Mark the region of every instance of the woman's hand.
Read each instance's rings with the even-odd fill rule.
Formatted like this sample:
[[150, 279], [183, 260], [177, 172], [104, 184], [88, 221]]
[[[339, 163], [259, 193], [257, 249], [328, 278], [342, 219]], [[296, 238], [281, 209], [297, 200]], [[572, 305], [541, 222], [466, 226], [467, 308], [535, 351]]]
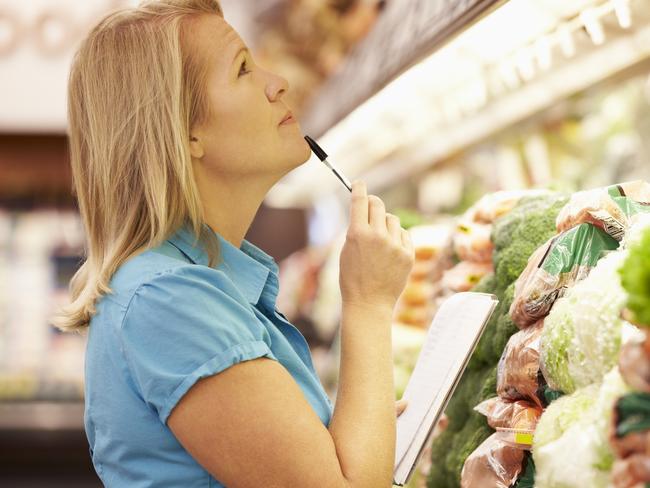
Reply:
[[405, 285], [414, 261], [414, 250], [408, 232], [401, 228], [399, 218], [387, 213], [383, 201], [374, 195], [367, 196], [365, 182], [354, 182], [352, 190], [351, 218], [340, 260], [340, 286], [344, 305], [353, 306], [359, 305], [363, 308], [392, 310]]

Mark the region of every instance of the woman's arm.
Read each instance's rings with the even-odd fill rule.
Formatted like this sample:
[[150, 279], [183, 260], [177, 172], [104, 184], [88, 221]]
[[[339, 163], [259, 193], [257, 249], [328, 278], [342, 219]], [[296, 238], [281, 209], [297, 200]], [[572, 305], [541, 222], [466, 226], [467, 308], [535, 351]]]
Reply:
[[396, 437], [391, 326], [393, 308], [403, 289], [415, 257], [409, 235], [401, 227], [398, 218], [386, 213], [383, 202], [377, 197], [367, 196], [364, 184], [356, 183], [353, 188], [350, 223], [340, 262], [340, 284], [343, 302], [341, 333], [341, 358], [339, 384], [336, 406], [329, 430], [335, 443], [342, 471], [346, 479], [352, 486], [391, 487], [394, 462]]
[[218, 374], [198, 382], [171, 413], [168, 424], [178, 439], [194, 458], [229, 488], [248, 487], [388, 488], [392, 485], [395, 445], [395, 410], [391, 342], [391, 316], [396, 301], [402, 291], [413, 262], [413, 249], [409, 239], [396, 217], [386, 214], [383, 203], [377, 197], [367, 197], [364, 184], [355, 183], [353, 189], [350, 227], [342, 253], [340, 282], [343, 301], [340, 380], [336, 406], [328, 429], [322, 423], [291, 376], [282, 365], [272, 360], [262, 358], [237, 364]]

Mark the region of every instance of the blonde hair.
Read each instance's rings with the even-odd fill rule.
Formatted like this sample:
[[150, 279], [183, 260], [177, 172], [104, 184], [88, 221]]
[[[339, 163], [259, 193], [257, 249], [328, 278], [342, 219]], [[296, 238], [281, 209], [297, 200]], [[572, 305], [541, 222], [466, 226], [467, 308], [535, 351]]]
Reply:
[[207, 63], [188, 45], [186, 37], [193, 20], [204, 14], [224, 15], [217, 0], [160, 0], [144, 2], [137, 7], [118, 10], [106, 16], [89, 33], [74, 56], [68, 83], [68, 132], [73, 184], [87, 238], [84, 262], [70, 282], [71, 303], [51, 319], [55, 326], [66, 331], [82, 330], [87, 327], [96, 310], [96, 302], [102, 295], [113, 293], [108, 284], [118, 267], [136, 253], [160, 244], [182, 225], [189, 225], [198, 241], [204, 245], [212, 267], [218, 258], [218, 239], [203, 222], [204, 214], [192, 169], [192, 161], [189, 149], [190, 128], [210, 118], [207, 88]]

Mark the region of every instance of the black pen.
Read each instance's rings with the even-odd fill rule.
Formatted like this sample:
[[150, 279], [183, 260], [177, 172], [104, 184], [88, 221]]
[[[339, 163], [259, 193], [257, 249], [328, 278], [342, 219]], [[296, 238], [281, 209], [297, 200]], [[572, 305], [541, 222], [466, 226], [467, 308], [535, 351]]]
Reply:
[[312, 150], [316, 155], [337, 177], [346, 187], [351, 193], [352, 187], [348, 179], [336, 168], [327, 160], [328, 155], [325, 152], [313, 139], [308, 136], [303, 136], [309, 145]]

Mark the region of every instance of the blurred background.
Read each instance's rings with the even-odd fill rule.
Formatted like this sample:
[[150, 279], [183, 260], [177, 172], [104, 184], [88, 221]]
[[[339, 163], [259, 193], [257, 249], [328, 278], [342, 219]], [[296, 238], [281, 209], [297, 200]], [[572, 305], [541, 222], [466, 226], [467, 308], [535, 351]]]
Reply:
[[[635, 179], [650, 179], [650, 4], [639, 0], [221, 0], [225, 16], [250, 47], [257, 63], [288, 78], [290, 87], [286, 100], [306, 133], [315, 138], [350, 179], [363, 178], [412, 231], [418, 250], [419, 276], [397, 310], [394, 324], [396, 396], [403, 391], [438, 300], [490, 271], [476, 268], [463, 283], [441, 280], [455, 219], [487, 192], [541, 187], [571, 191]], [[84, 336], [57, 332], [47, 320], [54, 309], [67, 301], [67, 283], [83, 259], [84, 233], [73, 199], [66, 136], [66, 81], [72, 55], [88, 29], [110, 10], [138, 4], [127, 0], [0, 0], [0, 486], [101, 487], [90, 464], [83, 426]], [[247, 237], [281, 263], [280, 308], [307, 337], [322, 380], [333, 400], [336, 394], [340, 300], [338, 289], [338, 255], [347, 223], [347, 191], [315, 157], [281, 181], [269, 194]]]

